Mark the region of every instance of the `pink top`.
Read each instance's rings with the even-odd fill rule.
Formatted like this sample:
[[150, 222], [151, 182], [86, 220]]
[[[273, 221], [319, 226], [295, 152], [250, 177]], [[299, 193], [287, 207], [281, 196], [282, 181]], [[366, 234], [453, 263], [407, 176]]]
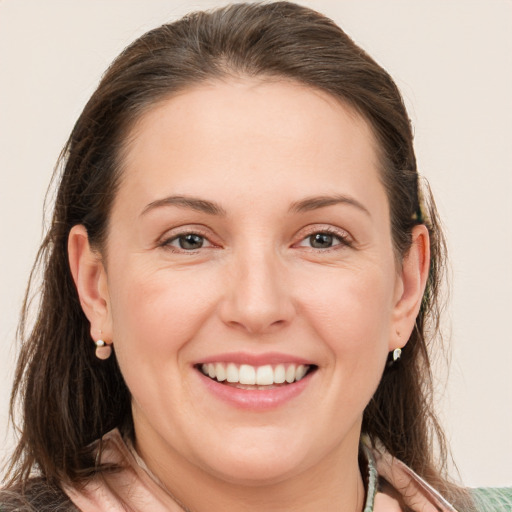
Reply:
[[[178, 503], [150, 471], [131, 445], [126, 443], [116, 428], [103, 437], [103, 450], [101, 456], [101, 464], [115, 464], [122, 469], [116, 471], [99, 473], [88, 481], [83, 488], [63, 487], [66, 493], [79, 510], [83, 512], [182, 512], [187, 509]], [[456, 512], [455, 508], [448, 503], [442, 496], [404, 464], [387, 454], [382, 454], [374, 450], [366, 449], [370, 468], [370, 481], [367, 500], [364, 512], [401, 512], [400, 506], [394, 498], [376, 490], [376, 475], [384, 477], [394, 488], [399, 490], [408, 506], [416, 512]]]

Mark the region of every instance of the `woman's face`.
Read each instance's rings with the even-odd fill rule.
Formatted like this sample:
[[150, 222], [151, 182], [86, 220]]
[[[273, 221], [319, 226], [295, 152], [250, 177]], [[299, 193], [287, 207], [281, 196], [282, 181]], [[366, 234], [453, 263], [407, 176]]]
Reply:
[[326, 94], [294, 83], [239, 80], [200, 85], [161, 103], [143, 116], [132, 132], [123, 168], [123, 179], [113, 205], [108, 235], [104, 290], [107, 317], [96, 323], [113, 341], [120, 367], [133, 398], [133, 414], [138, 449], [157, 473], [167, 465], [197, 470], [231, 482], [276, 481], [348, 457], [356, 457], [363, 410], [378, 386], [388, 351], [402, 345], [396, 331], [402, 329], [400, 307], [404, 293], [403, 274], [394, 257], [386, 193], [380, 180], [374, 138], [364, 119]]

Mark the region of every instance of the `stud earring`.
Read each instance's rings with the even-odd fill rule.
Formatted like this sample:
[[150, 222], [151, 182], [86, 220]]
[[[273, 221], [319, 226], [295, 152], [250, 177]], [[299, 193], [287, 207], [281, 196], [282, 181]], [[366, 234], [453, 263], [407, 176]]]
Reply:
[[95, 354], [98, 359], [105, 360], [109, 358], [111, 356], [112, 350], [111, 346], [108, 344], [103, 340], [100, 339], [96, 341], [95, 342], [96, 347]]
[[[391, 366], [400, 360], [402, 352], [401, 348], [397, 348], [393, 350], [388, 359], [388, 366]], [[398, 330], [396, 330], [396, 334], [398, 338], [400, 338], [401, 334]]]
[[396, 349], [389, 353], [386, 365], [389, 368], [394, 366], [401, 358], [402, 351], [400, 348], [396, 348]]

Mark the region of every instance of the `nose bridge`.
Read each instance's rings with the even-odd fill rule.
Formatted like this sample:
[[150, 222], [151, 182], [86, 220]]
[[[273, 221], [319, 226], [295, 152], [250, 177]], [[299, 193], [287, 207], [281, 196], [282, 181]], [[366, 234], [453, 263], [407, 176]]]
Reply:
[[267, 245], [255, 244], [235, 253], [232, 262], [233, 266], [230, 270], [228, 292], [225, 298], [224, 311], [224, 321], [232, 325], [236, 325], [251, 333], [263, 333], [289, 322], [293, 313], [293, 307], [289, 289], [286, 285], [286, 271], [285, 266], [274, 250]]

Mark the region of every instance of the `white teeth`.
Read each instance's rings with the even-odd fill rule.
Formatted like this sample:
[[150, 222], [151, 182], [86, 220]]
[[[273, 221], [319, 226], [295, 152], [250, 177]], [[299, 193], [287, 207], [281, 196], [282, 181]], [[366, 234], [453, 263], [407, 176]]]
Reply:
[[281, 384], [285, 382], [286, 378], [286, 373], [285, 366], [281, 364], [277, 365], [274, 371], [274, 383], [279, 384]]
[[227, 379], [226, 371], [224, 365], [220, 363], [216, 363], [218, 364], [215, 364], [215, 371], [216, 375], [215, 376], [218, 381], [221, 382]]
[[247, 384], [252, 385], [256, 384], [256, 372], [255, 368], [249, 365], [241, 365], [239, 371], [239, 382], [242, 384]]
[[286, 369], [285, 378], [286, 382], [290, 383], [294, 382], [295, 378], [295, 369], [296, 371], [295, 365], [291, 365]]
[[297, 381], [301, 380], [306, 374], [307, 373], [307, 369], [304, 365], [300, 365], [299, 367], [298, 365], [296, 372], [296, 377], [295, 375], [296, 381]]
[[264, 366], [258, 367], [256, 374], [256, 384], [261, 385], [270, 385], [274, 383], [274, 373], [272, 368], [269, 364]]
[[220, 382], [237, 383], [252, 386], [270, 386], [274, 384], [293, 383], [301, 380], [307, 373], [309, 369], [309, 365], [299, 365], [291, 364], [289, 365], [279, 364], [275, 366], [270, 365], [266, 365], [255, 367], [251, 365], [243, 364], [239, 366], [233, 363], [222, 363], [218, 362], [214, 363], [201, 364], [201, 369], [202, 373]]
[[238, 368], [235, 364], [231, 363], [229, 363], [226, 370], [227, 382], [234, 383], [238, 383], [239, 381], [239, 372]]

